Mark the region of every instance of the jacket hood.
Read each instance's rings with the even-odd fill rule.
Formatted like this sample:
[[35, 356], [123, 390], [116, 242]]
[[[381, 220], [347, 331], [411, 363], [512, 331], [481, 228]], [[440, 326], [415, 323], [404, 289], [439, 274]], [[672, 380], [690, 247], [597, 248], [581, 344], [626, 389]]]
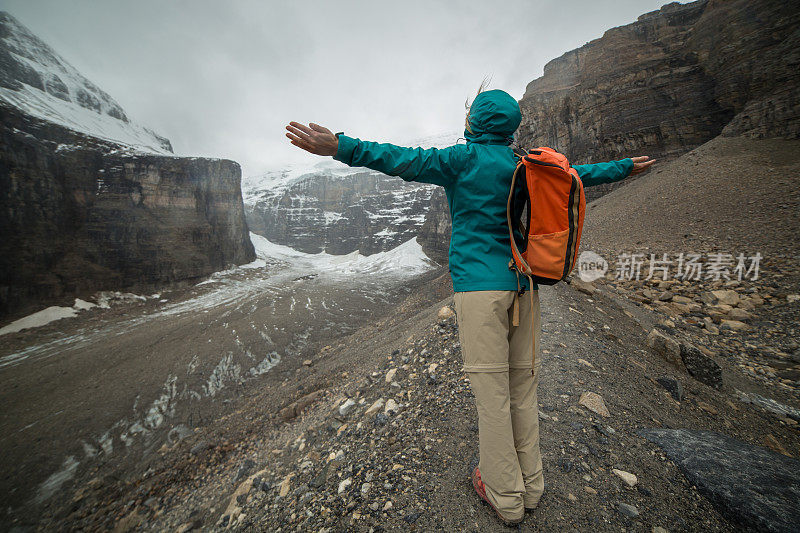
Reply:
[[472, 132], [465, 129], [464, 135], [467, 141], [488, 144], [502, 144], [509, 145], [513, 140], [513, 135], [521, 123], [521, 113], [517, 101], [507, 92], [500, 90], [490, 90], [478, 94], [470, 107], [468, 119]]

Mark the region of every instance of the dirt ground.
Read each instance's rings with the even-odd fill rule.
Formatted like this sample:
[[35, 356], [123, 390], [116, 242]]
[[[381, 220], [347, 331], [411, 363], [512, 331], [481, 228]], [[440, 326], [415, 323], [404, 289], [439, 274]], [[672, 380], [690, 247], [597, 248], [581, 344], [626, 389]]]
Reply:
[[[58, 525], [87, 530], [180, 529], [261, 531], [502, 530], [497, 518], [478, 502], [469, 482], [468, 471], [477, 454], [477, 427], [473, 399], [463, 372], [454, 318], [438, 321], [437, 311], [452, 301], [448, 296], [431, 304], [432, 296], [447, 294], [445, 278], [406, 300], [397, 312], [317, 354], [310, 366], [298, 366], [287, 380], [256, 391], [229, 416], [194, 433], [123, 479], [98, 478], [64, 495], [69, 505], [58, 507], [39, 526], [43, 529]], [[541, 505], [519, 525], [522, 531], [651, 530], [656, 526], [672, 531], [738, 531], [692, 486], [660, 450], [635, 434], [637, 429], [651, 427], [712, 429], [761, 446], [765, 435], [771, 435], [795, 456], [800, 452], [798, 429], [752, 405], [740, 403], [729, 384], [718, 390], [699, 383], [646, 348], [647, 316], [633, 318], [610, 289], [588, 296], [567, 285], [542, 290], [544, 364], [539, 396], [546, 489]], [[578, 399], [585, 390], [602, 395], [611, 417], [601, 417], [578, 405]], [[681, 403], [674, 400], [654, 379], [674, 375], [686, 388]], [[380, 398], [397, 401], [397, 411], [365, 413]], [[636, 488], [629, 488], [611, 471], [616, 468], [638, 476]], [[620, 512], [620, 504], [634, 505], [639, 515], [633, 519]], [[344, 416], [337, 409], [349, 397], [356, 403]], [[739, 371], [722, 361], [725, 376]], [[768, 395], [764, 386], [753, 382], [750, 387]], [[392, 384], [384, 376], [396, 368]]]

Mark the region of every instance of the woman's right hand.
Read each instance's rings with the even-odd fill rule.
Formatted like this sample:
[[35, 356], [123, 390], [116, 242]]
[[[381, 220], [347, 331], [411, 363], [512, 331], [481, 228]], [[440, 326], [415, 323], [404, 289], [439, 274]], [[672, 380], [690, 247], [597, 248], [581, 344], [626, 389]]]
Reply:
[[334, 156], [338, 150], [338, 138], [328, 129], [315, 123], [311, 123], [307, 126], [297, 122], [292, 121], [286, 127], [287, 132], [286, 135], [292, 144], [313, 154], [325, 156]]
[[639, 156], [635, 157], [630, 158], [634, 164], [632, 171], [631, 170], [630, 175], [633, 175], [641, 173], [649, 169], [656, 161], [655, 159], [650, 159], [649, 156]]

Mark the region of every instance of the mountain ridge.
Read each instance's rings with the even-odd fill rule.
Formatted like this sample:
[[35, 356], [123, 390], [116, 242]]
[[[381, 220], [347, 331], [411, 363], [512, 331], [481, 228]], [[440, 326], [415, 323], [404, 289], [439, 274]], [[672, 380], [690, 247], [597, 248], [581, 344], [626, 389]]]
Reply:
[[29, 115], [62, 125], [70, 129], [102, 139], [130, 146], [140, 151], [172, 154], [171, 142], [148, 128], [132, 122], [120, 105], [110, 96], [85, 77], [49, 46], [31, 32], [8, 12], [0, 11], [0, 87], [0, 101], [17, 108]]

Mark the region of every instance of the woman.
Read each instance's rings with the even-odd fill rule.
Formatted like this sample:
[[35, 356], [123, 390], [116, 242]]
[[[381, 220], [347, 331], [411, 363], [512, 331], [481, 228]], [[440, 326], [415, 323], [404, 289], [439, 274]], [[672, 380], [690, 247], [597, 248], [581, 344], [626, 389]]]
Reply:
[[[533, 293], [533, 298], [520, 298], [519, 326], [511, 326], [511, 314], [518, 281], [515, 273], [509, 270], [510, 245], [506, 215], [506, 202], [517, 159], [510, 146], [522, 117], [516, 100], [503, 90], [489, 90], [478, 94], [469, 109], [464, 134], [467, 142], [442, 149], [408, 148], [365, 141], [339, 134], [313, 123], [307, 126], [293, 121], [286, 128], [291, 143], [314, 154], [329, 156], [350, 166], [365, 167], [407, 180], [444, 186], [452, 222], [449, 259], [464, 366], [474, 392], [478, 414], [480, 463], [472, 472], [473, 484], [479, 496], [491, 505], [501, 520], [509, 524], [521, 522], [526, 509], [536, 508], [544, 488], [539, 442], [537, 392], [539, 371], [532, 374], [531, 344], [540, 333], [538, 289], [521, 280]], [[648, 168], [654, 161], [645, 156], [599, 164], [574, 166], [585, 187], [617, 181]], [[537, 355], [537, 368], [542, 359]]]

